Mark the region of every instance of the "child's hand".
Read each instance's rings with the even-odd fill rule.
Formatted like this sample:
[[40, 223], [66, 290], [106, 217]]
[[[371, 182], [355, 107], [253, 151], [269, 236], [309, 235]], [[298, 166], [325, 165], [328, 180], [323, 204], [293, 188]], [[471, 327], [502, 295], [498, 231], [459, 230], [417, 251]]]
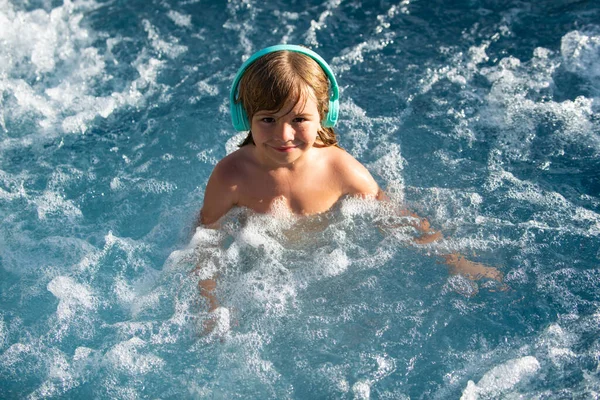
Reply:
[[478, 280], [486, 278], [488, 279], [492, 279], [498, 282], [502, 282], [503, 278], [503, 274], [497, 269], [493, 267], [490, 267], [480, 263], [471, 261], [459, 254], [455, 253], [442, 256], [447, 264], [450, 266], [449, 270], [451, 274], [460, 274], [472, 280]]
[[415, 238], [414, 241], [417, 244], [426, 244], [439, 240], [443, 239], [443, 234], [439, 231], [429, 231], [420, 236]]
[[427, 244], [443, 239], [443, 235], [441, 231], [437, 231], [432, 229], [430, 224], [428, 220], [408, 211], [404, 211], [400, 213], [406, 215], [417, 220], [409, 222], [409, 225], [416, 229], [417, 231], [422, 233], [420, 236], [415, 238], [414, 241], [417, 244]]

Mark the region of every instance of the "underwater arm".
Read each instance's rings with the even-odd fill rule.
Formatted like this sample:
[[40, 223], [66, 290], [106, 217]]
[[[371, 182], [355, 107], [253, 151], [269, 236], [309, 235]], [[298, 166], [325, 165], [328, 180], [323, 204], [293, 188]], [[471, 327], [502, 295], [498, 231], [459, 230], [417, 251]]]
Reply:
[[[449, 266], [449, 272], [454, 275], [459, 274], [464, 276], [472, 280], [477, 280], [485, 278], [502, 282], [503, 275], [497, 268], [488, 266], [481, 263], [471, 261], [464, 256], [458, 253], [441, 254], [443, 261]], [[413, 242], [418, 245], [427, 244], [437, 241], [442, 240], [444, 237], [441, 230], [436, 230], [432, 228], [428, 220], [406, 209], [402, 209], [396, 212], [402, 216], [411, 218], [407, 225], [411, 226], [420, 233], [420, 236], [414, 238]], [[383, 201], [390, 201], [389, 197], [384, 193], [377, 198]]]
[[452, 274], [460, 274], [472, 280], [477, 280], [485, 278], [495, 280], [502, 283], [503, 275], [498, 269], [476, 262], [471, 261], [456, 252], [451, 254], [441, 255], [445, 262], [449, 267], [449, 272]]
[[405, 209], [398, 212], [403, 216], [409, 217], [412, 219], [408, 224], [417, 230], [421, 235], [412, 240], [417, 244], [426, 244], [434, 242], [445, 238], [440, 230], [434, 230], [427, 219], [419, 216], [415, 213]]
[[[449, 272], [454, 275], [459, 274], [464, 276], [472, 280], [477, 280], [485, 278], [502, 282], [503, 274], [497, 268], [488, 266], [481, 263], [471, 261], [464, 256], [458, 253], [441, 254], [443, 261], [449, 266]], [[420, 217], [414, 213], [410, 213], [410, 216], [418, 218], [418, 222], [412, 225], [419, 231], [424, 233], [413, 240], [417, 244], [428, 244], [443, 239], [444, 237], [441, 231], [432, 229], [428, 220]]]
[[[227, 169], [222, 163], [218, 163], [211, 175], [207, 184], [203, 204], [196, 225], [198, 229], [204, 228], [213, 229], [218, 229], [220, 220], [235, 204], [235, 187], [228, 178]], [[199, 274], [201, 278], [198, 283], [198, 288], [200, 296], [206, 300], [208, 311], [211, 315], [208, 319], [204, 321], [204, 333], [209, 333], [213, 331], [217, 322], [218, 317], [217, 312], [220, 307], [218, 299], [216, 295], [217, 281], [216, 272], [209, 272], [211, 263], [210, 258], [212, 255], [204, 248], [193, 272]]]
[[[342, 153], [340, 159], [344, 161], [339, 168], [342, 172], [344, 179], [346, 194], [375, 198], [380, 201], [390, 204], [392, 212], [403, 217], [407, 217], [407, 221], [406, 225], [412, 226], [420, 235], [412, 239], [414, 243], [420, 245], [427, 244], [444, 239], [443, 233], [439, 230], [434, 230], [428, 220], [406, 209], [400, 209], [395, 206], [387, 194], [379, 188], [377, 184], [365, 167], [349, 155]], [[487, 266], [483, 264], [471, 261], [457, 253], [440, 255], [449, 268], [450, 274], [460, 274], [474, 280], [485, 278], [489, 278], [501, 282], [503, 277], [501, 272], [495, 268]]]
[[209, 334], [214, 331], [219, 319], [219, 310], [221, 307], [216, 294], [217, 284], [216, 257], [212, 250], [216, 250], [216, 246], [204, 244], [199, 245], [199, 250], [197, 254], [198, 259], [194, 268], [191, 273], [195, 274], [199, 279], [197, 286], [200, 295], [205, 301], [207, 309], [206, 308], [207, 315], [203, 322], [203, 334]]
[[198, 286], [200, 295], [206, 299], [208, 306], [208, 312], [214, 311], [214, 310], [219, 307], [219, 303], [215, 295], [216, 284], [216, 280], [212, 278], [207, 279], [203, 279], [199, 281]]
[[197, 261], [195, 266], [190, 273], [199, 276], [200, 280], [198, 282], [198, 289], [200, 294], [206, 301], [208, 308], [209, 313], [219, 307], [219, 304], [215, 294], [216, 286], [216, 274], [214, 271], [214, 261], [210, 259], [216, 256], [210, 252], [212, 246], [207, 246], [206, 243], [198, 244], [196, 252]]

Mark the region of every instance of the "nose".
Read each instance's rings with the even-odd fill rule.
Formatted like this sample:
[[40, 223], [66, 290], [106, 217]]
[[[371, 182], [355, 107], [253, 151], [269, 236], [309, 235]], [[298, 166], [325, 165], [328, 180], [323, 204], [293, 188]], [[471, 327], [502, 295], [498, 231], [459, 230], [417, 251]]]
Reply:
[[295, 136], [295, 132], [293, 126], [290, 124], [286, 122], [282, 122], [282, 123], [278, 130], [278, 138], [284, 142], [290, 142], [294, 140]]

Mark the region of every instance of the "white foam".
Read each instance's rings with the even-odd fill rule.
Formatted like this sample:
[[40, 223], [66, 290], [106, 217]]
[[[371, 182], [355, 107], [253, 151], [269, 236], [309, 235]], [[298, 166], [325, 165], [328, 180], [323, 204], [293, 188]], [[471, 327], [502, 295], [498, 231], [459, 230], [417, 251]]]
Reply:
[[537, 341], [536, 346], [537, 348], [546, 350], [550, 360], [556, 367], [562, 367], [576, 359], [578, 357], [571, 348], [579, 339], [576, 334], [565, 329], [555, 322], [549, 326], [540, 336]]
[[147, 19], [143, 19], [142, 24], [144, 28], [148, 35], [148, 39], [150, 39], [152, 47], [160, 54], [164, 54], [170, 58], [177, 58], [188, 50], [187, 46], [177, 44], [178, 39], [170, 37], [170, 42], [165, 41], [161, 38], [157, 28], [152, 25]]
[[122, 181], [119, 177], [115, 177], [111, 180], [110, 185], [111, 190], [115, 191], [119, 191], [126, 187]]
[[367, 215], [373, 215], [378, 213], [382, 208], [382, 204], [375, 199], [365, 198], [355, 196], [351, 196], [343, 199], [341, 203], [340, 212], [346, 217], [358, 216]]
[[323, 275], [327, 277], [340, 275], [346, 271], [349, 266], [350, 266], [351, 262], [346, 253], [341, 249], [337, 248], [328, 254], [322, 254], [316, 257], [318, 261], [319, 260], [322, 267]]
[[205, 149], [197, 154], [196, 157], [197, 157], [199, 161], [212, 165], [216, 165], [219, 160], [215, 157], [214, 153], [214, 149]]
[[184, 14], [170, 9], [167, 15], [176, 25], [187, 28], [191, 28], [192, 24], [191, 19], [192, 19], [191, 15]]
[[27, 198], [27, 194], [24, 187], [24, 182], [26, 178], [25, 174], [21, 173], [17, 175], [10, 175], [4, 171], [0, 170], [0, 182], [5, 186], [7, 190], [0, 187], [0, 199], [7, 200], [12, 200], [24, 198]]
[[188, 245], [183, 249], [173, 251], [169, 256], [165, 264], [164, 271], [169, 273], [178, 272], [184, 272], [188, 273], [194, 270], [198, 279], [208, 279], [218, 272], [219, 267], [214, 261], [224, 259], [221, 244], [224, 236], [222, 231], [205, 228], [199, 225], [196, 230]]
[[257, 266], [254, 270], [245, 275], [239, 280], [238, 287], [242, 296], [238, 301], [244, 301], [249, 307], [263, 308], [266, 316], [283, 316], [287, 314], [297, 298], [298, 294], [298, 281], [291, 280], [291, 276], [281, 265], [276, 262], [271, 261]]
[[19, 343], [14, 343], [2, 354], [1, 358], [2, 364], [5, 368], [9, 368], [22, 360], [23, 356], [28, 354], [33, 353], [34, 350], [31, 345], [27, 344]]
[[51, 360], [47, 366], [47, 379], [35, 390], [27, 397], [31, 399], [44, 399], [50, 397], [59, 396], [80, 385], [80, 383], [65, 355], [59, 351], [53, 350], [51, 353]]
[[204, 81], [201, 81], [196, 85], [199, 93], [203, 95], [214, 96], [218, 96], [220, 92], [218, 86], [214, 85], [208, 83], [207, 80], [202, 80]]
[[334, 10], [339, 7], [343, 0], [327, 0], [325, 3], [325, 10], [319, 15], [318, 20], [311, 20], [310, 27], [305, 34], [305, 41], [312, 46], [319, 47], [319, 43], [317, 39], [317, 32], [325, 27], [327, 19], [332, 15]]
[[[133, 291], [130, 293], [124, 293], [125, 297], [124, 299], [125, 304], [131, 302], [130, 310], [132, 317], [136, 317], [142, 313], [148, 311], [156, 309], [160, 303], [160, 299], [163, 294], [161, 290], [157, 290], [146, 294], [142, 295]], [[127, 288], [128, 291], [133, 289]]]
[[[76, 6], [69, 2], [49, 12], [39, 9], [30, 12], [18, 11], [9, 3], [4, 6], [0, 12], [0, 21], [3, 28], [0, 32], [0, 43], [3, 43], [0, 54], [6, 54], [1, 63], [0, 86], [17, 100], [18, 107], [13, 108], [9, 100], [7, 109], [20, 115], [32, 111], [42, 115], [41, 125], [47, 127], [55, 123], [62, 107], [58, 104], [63, 98], [68, 102], [73, 95], [59, 96], [62, 91], [58, 88], [45, 90], [38, 85], [28, 83], [19, 77], [34, 73], [38, 78], [55, 71], [59, 63], [77, 66], [79, 62], [87, 68], [91, 64], [87, 61], [95, 56], [95, 49], [86, 47], [90, 42], [90, 34], [79, 25], [83, 15], [76, 11], [80, 5]], [[90, 68], [86, 71], [81, 69], [72, 74], [72, 79], [64, 79], [71, 82], [78, 81], [77, 74], [85, 77], [94, 76], [98, 69]], [[27, 68], [30, 64], [34, 69]]]
[[93, 293], [92, 289], [88, 286], [77, 282], [72, 278], [67, 276], [58, 276], [48, 283], [47, 288], [59, 301], [56, 313], [59, 320], [67, 320], [71, 319], [79, 312], [88, 312], [94, 310], [97, 306], [97, 300]]
[[344, 109], [345, 118], [341, 121], [347, 128], [346, 133], [342, 141], [344, 145], [353, 156], [359, 157], [369, 148], [369, 134], [373, 129], [374, 121], [368, 117], [366, 111], [354, 103], [351, 98], [343, 100], [341, 107]]
[[564, 65], [568, 70], [589, 78], [600, 78], [600, 32], [584, 32], [577, 30], [568, 33], [562, 37], [560, 50]]
[[75, 352], [73, 358], [74, 361], [78, 361], [87, 359], [93, 352], [93, 349], [84, 346], [80, 346], [75, 349]]
[[359, 400], [366, 400], [370, 399], [371, 387], [371, 386], [370, 382], [366, 381], [357, 381], [352, 387], [352, 391], [354, 395], [354, 399]]
[[540, 370], [540, 364], [536, 358], [532, 356], [527, 356], [510, 360], [500, 365], [493, 368], [484, 374], [477, 384], [470, 380], [461, 397], [461, 400], [475, 400], [480, 398], [498, 398], [514, 388], [517, 384], [527, 378], [533, 377]]
[[0, 349], [3, 349], [6, 343], [7, 339], [7, 334], [8, 336], [6, 325], [2, 314], [0, 314]]
[[[262, 349], [265, 343], [266, 337], [255, 332], [240, 333], [228, 338], [224, 354], [229, 353], [220, 359], [220, 364], [227, 370], [234, 370], [240, 372], [232, 376], [228, 374], [223, 382], [219, 382], [219, 384], [227, 385], [246, 384], [253, 381], [262, 383], [270, 386], [279, 383], [281, 376], [277, 371], [273, 363], [267, 359], [263, 359]], [[279, 398], [284, 396], [275, 396]]]
[[154, 194], [167, 193], [171, 193], [177, 189], [176, 185], [166, 181], [159, 181], [153, 178], [145, 180], [139, 184], [140, 189], [144, 192]]
[[94, 179], [95, 177], [94, 173], [87, 174], [77, 169], [72, 167], [61, 168], [60, 167], [52, 173], [49, 181], [47, 185], [48, 188], [54, 190], [59, 191], [64, 188], [72, 182], [80, 180], [86, 178], [90, 179]]
[[149, 248], [146, 243], [128, 238], [121, 238], [113, 234], [111, 230], [104, 236], [105, 244], [100, 256], [104, 256], [113, 249], [119, 250], [125, 253], [126, 262], [125, 267], [130, 270], [139, 271], [145, 270], [146, 264], [145, 260], [139, 255], [144, 253]]
[[147, 374], [163, 367], [165, 363], [163, 359], [149, 352], [144, 353], [144, 349], [148, 346], [144, 340], [134, 337], [128, 340], [118, 343], [114, 346], [106, 353], [105, 358], [106, 362], [116, 370], [134, 375]]
[[[527, 180], [521, 180], [511, 173], [495, 165], [491, 165], [485, 188], [493, 191], [504, 187], [504, 196], [522, 203], [533, 205], [537, 211], [533, 216], [533, 220], [520, 223], [524, 227], [533, 227], [544, 230], [554, 230], [583, 235], [597, 235], [600, 231], [600, 214], [588, 209], [575, 205], [561, 194], [556, 192], [544, 190], [538, 185]], [[562, 211], [557, 214], [557, 210]]]
[[239, 243], [254, 248], [264, 248], [267, 254], [282, 254], [283, 248], [279, 238], [283, 237], [282, 232], [285, 228], [289, 228], [295, 219], [295, 217], [291, 212], [287, 203], [283, 198], [278, 201], [274, 201], [270, 214], [252, 214], [248, 220], [248, 223], [241, 227], [235, 235]]
[[[479, 45], [470, 46], [466, 55], [462, 51], [458, 51], [453, 48], [441, 47], [440, 53], [450, 55], [450, 61], [444, 65], [438, 68], [434, 68], [428, 67], [425, 71], [424, 77], [419, 80], [421, 94], [430, 92], [437, 83], [444, 80], [448, 80], [464, 89], [474, 77], [480, 73], [479, 69], [479, 65], [489, 60], [489, 58], [486, 51], [493, 40], [486, 39]], [[519, 62], [516, 58], [509, 58], [507, 59]]]
[[230, 154], [236, 150], [238, 149], [238, 145], [243, 142], [244, 139], [246, 138], [247, 134], [246, 132], [240, 132], [228, 139], [225, 145], [225, 148], [226, 154]]
[[342, 55], [334, 57], [331, 62], [331, 66], [338, 75], [341, 75], [352, 68], [353, 66], [364, 62], [366, 55], [382, 50], [393, 42], [391, 39], [384, 38], [382, 39], [371, 39], [360, 43], [351, 48], [346, 48], [341, 51]]
[[209, 335], [211, 339], [218, 338], [223, 338], [230, 330], [231, 320], [230, 315], [230, 311], [225, 307], [218, 307], [210, 313], [210, 318], [214, 320], [214, 325], [212, 330]]
[[[30, 12], [18, 10], [12, 3], [4, 3], [0, 10], [0, 90], [5, 99], [0, 117], [0, 124], [5, 132], [10, 121], [29, 121], [37, 124], [43, 135], [56, 134], [56, 129], [68, 133], [85, 133], [95, 118], [106, 118], [123, 106], [137, 106], [157, 87], [156, 78], [163, 62], [148, 56], [147, 50], [143, 48], [133, 66], [139, 71], [139, 77], [127, 85], [122, 92], [114, 92], [107, 95], [97, 96], [104, 82], [111, 83], [113, 76], [107, 73], [107, 59], [114, 65], [120, 64], [111, 51], [123, 38], [111, 37], [106, 40], [108, 51], [104, 54], [92, 45], [97, 38], [96, 33], [83, 27], [84, 13], [98, 5], [92, 1], [68, 1], [48, 12], [38, 8]], [[153, 46], [159, 53], [174, 59], [188, 49], [176, 43], [176, 39], [170, 38], [170, 42], [161, 39], [156, 29], [146, 20], [144, 25]], [[53, 77], [61, 77], [58, 84], [53, 84]], [[27, 136], [40, 134], [27, 132]], [[11, 143], [2, 143], [5, 147]]]
[[[555, 72], [561, 64], [559, 59], [547, 49], [537, 48], [532, 59], [525, 64], [513, 57], [508, 57], [501, 60], [498, 65], [481, 69], [481, 73], [492, 83], [492, 88], [488, 96], [489, 110], [482, 113], [485, 123], [501, 129], [503, 137], [498, 145], [508, 158], [519, 160], [529, 160], [533, 157], [530, 153], [531, 147], [538, 135], [536, 129], [542, 121], [549, 121], [555, 132], [549, 132], [546, 141], [551, 141], [554, 154], [564, 153], [568, 145], [585, 146], [587, 152], [590, 147], [600, 155], [600, 139], [595, 132], [593, 99], [580, 96], [560, 102], [546, 99], [545, 92], [554, 85]], [[570, 33], [564, 37], [570, 37]]]
[[121, 276], [115, 278], [115, 281], [113, 289], [116, 295], [118, 300], [122, 305], [129, 304], [136, 298], [136, 294], [132, 286]]
[[75, 11], [83, 4], [75, 5], [69, 1], [62, 6], [55, 8], [49, 12], [39, 9], [28, 12], [17, 10], [12, 3], [4, 1], [0, 13], [0, 24], [3, 28], [0, 32], [0, 43], [8, 47], [9, 51], [0, 53], [4, 55], [0, 67], [4, 73], [11, 73], [15, 67], [24, 65], [23, 61], [30, 60], [35, 69], [35, 73], [39, 74], [54, 70], [57, 61], [69, 59], [75, 51], [73, 47], [82, 42], [88, 42], [88, 32], [79, 26], [83, 15]]
[[[447, 283], [444, 288], [444, 291], [449, 290], [457, 293], [467, 297], [472, 297], [478, 294], [479, 290], [478, 284], [472, 280], [459, 274], [459, 275], [448, 276]], [[460, 311], [464, 311], [461, 306], [464, 303], [454, 303], [455, 308], [459, 309]]]
[[250, 57], [253, 52], [253, 41], [248, 37], [254, 30], [255, 19], [258, 9], [256, 6], [256, 2], [252, 0], [236, 0], [227, 2], [227, 8], [230, 18], [223, 24], [223, 28], [232, 30], [237, 32], [238, 34], [240, 44], [239, 45], [244, 51], [241, 61], [244, 61]]
[[377, 354], [373, 356], [377, 364], [377, 370], [374, 374], [372, 380], [378, 381], [392, 374], [396, 369], [396, 363], [394, 358], [385, 353], [381, 354]]
[[42, 196], [32, 200], [37, 207], [37, 212], [39, 220], [44, 220], [51, 216], [57, 215], [66, 217], [69, 219], [74, 219], [82, 216], [81, 210], [70, 200], [65, 199], [63, 196], [56, 192], [49, 191], [45, 191]]
[[403, 173], [405, 162], [400, 150], [400, 146], [396, 144], [389, 144], [377, 147], [374, 152], [378, 157], [376, 161], [368, 165], [369, 170], [381, 178], [388, 185], [383, 189], [387, 193], [396, 204], [400, 204], [404, 203], [404, 192], [405, 186]]

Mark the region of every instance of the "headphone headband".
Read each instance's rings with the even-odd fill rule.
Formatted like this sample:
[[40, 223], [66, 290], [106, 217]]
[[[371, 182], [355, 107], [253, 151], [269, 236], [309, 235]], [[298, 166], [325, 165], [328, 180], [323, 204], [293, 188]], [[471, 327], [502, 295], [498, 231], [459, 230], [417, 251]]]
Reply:
[[338, 119], [339, 103], [339, 89], [334, 75], [331, 69], [325, 60], [315, 52], [307, 48], [296, 45], [290, 45], [282, 44], [265, 48], [255, 53], [243, 63], [234, 79], [230, 93], [230, 108], [233, 126], [238, 131], [250, 131], [250, 124], [246, 112], [241, 102], [236, 102], [236, 95], [237, 97], [239, 83], [246, 69], [255, 61], [261, 57], [269, 53], [286, 50], [303, 54], [308, 56], [318, 63], [329, 79], [331, 88], [331, 94], [329, 102], [329, 111], [325, 118], [321, 123], [323, 127], [334, 127]]

